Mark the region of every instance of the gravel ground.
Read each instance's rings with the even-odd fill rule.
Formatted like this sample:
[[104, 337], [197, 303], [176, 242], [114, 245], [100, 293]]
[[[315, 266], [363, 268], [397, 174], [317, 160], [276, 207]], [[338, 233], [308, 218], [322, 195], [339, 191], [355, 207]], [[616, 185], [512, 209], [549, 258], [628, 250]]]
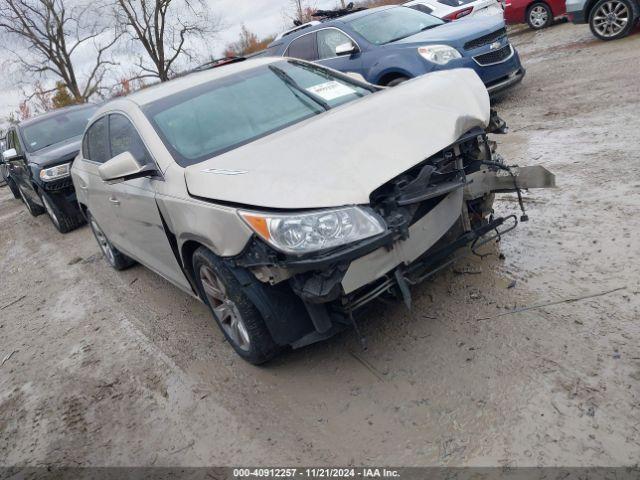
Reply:
[[[640, 114], [640, 34], [608, 44], [594, 40], [587, 27], [564, 24], [536, 33], [526, 30], [513, 37], [528, 70], [525, 81], [499, 101], [498, 108], [512, 132], [498, 138], [502, 154], [519, 165], [540, 163], [556, 173], [560, 189], [525, 194], [531, 220], [503, 239], [486, 260], [467, 259], [414, 290], [414, 309], [409, 313], [401, 303], [374, 307], [362, 325], [370, 350], [362, 351], [353, 332], [286, 355], [260, 369], [239, 361], [215, 327], [204, 307], [141, 266], [118, 274], [104, 263], [88, 227], [60, 236], [44, 215], [33, 219], [5, 187], [0, 192], [0, 361], [0, 462], [5, 465], [239, 465], [361, 464], [408, 465], [611, 466], [636, 464], [640, 455], [640, 239]], [[502, 196], [496, 205], [499, 213], [518, 212], [514, 196]], [[511, 315], [512, 309], [561, 302]], [[567, 303], [561, 300], [603, 294]]]

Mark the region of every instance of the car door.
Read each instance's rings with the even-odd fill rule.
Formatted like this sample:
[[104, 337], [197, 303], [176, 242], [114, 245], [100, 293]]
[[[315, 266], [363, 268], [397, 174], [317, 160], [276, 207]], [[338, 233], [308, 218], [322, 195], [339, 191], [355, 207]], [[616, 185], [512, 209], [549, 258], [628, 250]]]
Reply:
[[110, 241], [114, 243], [119, 234], [118, 230], [119, 226], [110, 202], [111, 194], [109, 185], [103, 182], [97, 169], [110, 158], [108, 142], [108, 117], [105, 115], [96, 120], [89, 126], [83, 138], [80, 158], [74, 163], [75, 183], [77, 190], [78, 199], [85, 202], [91, 214]]
[[117, 237], [113, 242], [122, 251], [169, 280], [190, 290], [190, 286], [179, 265], [167, 236], [156, 201], [156, 184], [164, 181], [154, 160], [151, 156], [142, 139], [132, 123], [124, 114], [112, 113], [109, 117], [109, 145], [111, 158], [129, 151], [140, 164], [153, 164], [159, 173], [146, 177], [130, 179], [110, 186], [109, 205], [118, 224]]
[[[333, 69], [347, 73], [357, 73], [361, 75], [364, 73], [362, 67], [362, 53], [356, 41], [338, 28], [332, 27], [316, 31], [316, 36], [318, 59], [318, 63]], [[354, 47], [354, 52], [338, 55], [336, 52], [337, 47], [352, 44]]]

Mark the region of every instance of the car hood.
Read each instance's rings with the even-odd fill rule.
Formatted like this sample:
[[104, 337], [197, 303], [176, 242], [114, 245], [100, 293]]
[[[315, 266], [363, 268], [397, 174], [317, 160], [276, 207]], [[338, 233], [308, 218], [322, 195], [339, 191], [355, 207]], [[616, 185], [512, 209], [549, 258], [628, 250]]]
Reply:
[[81, 137], [77, 136], [59, 143], [49, 146], [30, 154], [29, 157], [29, 163], [35, 163], [42, 167], [53, 165], [67, 161], [72, 161], [80, 150], [81, 142]]
[[486, 127], [489, 120], [489, 99], [486, 88], [475, 72], [469, 69], [458, 69], [431, 73], [334, 109], [233, 150], [185, 169], [185, 178], [189, 193], [194, 196], [260, 208], [285, 209], [305, 209], [369, 203], [369, 195], [373, 190], [453, 143], [466, 132], [475, 127]]
[[462, 44], [487, 34], [504, 27], [504, 20], [498, 16], [490, 16], [484, 17], [479, 16], [463, 19], [466, 21], [453, 21], [424, 31], [389, 44], [386, 46], [399, 46], [441, 43], [451, 43]]

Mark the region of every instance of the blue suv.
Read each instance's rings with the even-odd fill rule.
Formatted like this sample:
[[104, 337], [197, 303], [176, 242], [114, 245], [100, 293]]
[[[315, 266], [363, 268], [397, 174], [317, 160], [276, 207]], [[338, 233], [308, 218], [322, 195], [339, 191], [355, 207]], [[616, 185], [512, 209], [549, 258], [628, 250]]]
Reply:
[[509, 42], [503, 19], [498, 16], [467, 19], [449, 23], [416, 9], [402, 6], [394, 6], [368, 9], [331, 17], [301, 25], [278, 36], [263, 54], [275, 56], [287, 56], [316, 62], [343, 72], [361, 74], [369, 83], [392, 86], [411, 78], [437, 70], [457, 68], [471, 68], [475, 70], [492, 94], [520, 82], [525, 73], [516, 50]]

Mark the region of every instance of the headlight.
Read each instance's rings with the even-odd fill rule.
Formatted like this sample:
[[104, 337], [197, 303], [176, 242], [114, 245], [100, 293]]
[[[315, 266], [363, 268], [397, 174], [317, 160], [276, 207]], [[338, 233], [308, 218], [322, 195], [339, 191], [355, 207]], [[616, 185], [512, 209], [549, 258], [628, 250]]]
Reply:
[[341, 209], [323, 210], [305, 213], [279, 214], [266, 214], [244, 211], [238, 212], [255, 233], [279, 251], [286, 253], [301, 254], [313, 252], [351, 243], [380, 234], [387, 231], [383, 221], [374, 212], [358, 207], [346, 207]]
[[456, 59], [461, 58], [461, 54], [456, 49], [446, 45], [432, 45], [428, 46], [423, 46], [418, 48], [418, 52], [422, 57], [431, 62], [441, 65], [447, 64], [450, 61]]
[[70, 175], [70, 171], [71, 163], [65, 163], [67, 164], [58, 165], [54, 167], [44, 169], [40, 171], [40, 178], [45, 182], [57, 180], [66, 177]]

